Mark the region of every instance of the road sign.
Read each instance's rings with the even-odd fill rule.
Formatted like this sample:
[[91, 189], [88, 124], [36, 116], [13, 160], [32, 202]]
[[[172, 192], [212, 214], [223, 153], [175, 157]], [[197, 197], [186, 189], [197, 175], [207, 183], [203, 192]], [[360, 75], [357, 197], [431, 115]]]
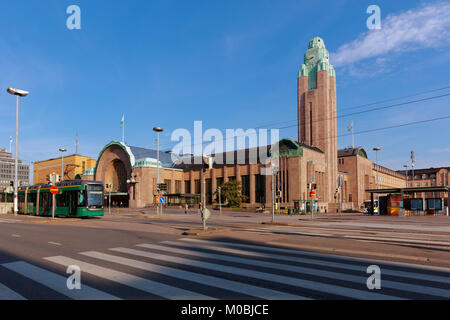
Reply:
[[50, 189], [50, 192], [53, 194], [57, 194], [58, 192], [58, 187], [54, 186], [53, 185]]
[[211, 212], [206, 208], [205, 207], [204, 214], [203, 218], [206, 220], [211, 216]]
[[165, 183], [162, 183], [158, 184], [158, 186], [159, 190], [164, 191], [168, 190], [167, 189], [167, 184]]
[[316, 192], [315, 191], [311, 191], [310, 193], [310, 197], [314, 198], [316, 196]]
[[162, 196], [161, 194], [156, 194], [156, 196], [155, 196], [158, 201], [159, 201]]
[[161, 202], [159, 203], [164, 203], [165, 202], [165, 198], [164, 197], [160, 197], [159, 201]]

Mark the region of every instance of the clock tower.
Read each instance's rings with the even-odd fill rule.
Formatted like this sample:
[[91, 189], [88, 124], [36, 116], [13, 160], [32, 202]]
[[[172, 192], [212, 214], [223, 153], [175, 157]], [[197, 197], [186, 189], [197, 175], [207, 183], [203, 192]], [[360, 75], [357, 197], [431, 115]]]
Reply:
[[308, 49], [304, 56], [304, 62], [301, 66], [298, 75], [298, 136], [299, 142], [309, 146], [318, 148], [325, 154], [326, 170], [325, 174], [327, 185], [325, 192], [325, 202], [332, 202], [336, 186], [337, 174], [337, 137], [336, 84], [335, 71], [329, 60], [329, 54], [325, 47], [324, 41], [320, 37], [315, 37], [309, 42]]

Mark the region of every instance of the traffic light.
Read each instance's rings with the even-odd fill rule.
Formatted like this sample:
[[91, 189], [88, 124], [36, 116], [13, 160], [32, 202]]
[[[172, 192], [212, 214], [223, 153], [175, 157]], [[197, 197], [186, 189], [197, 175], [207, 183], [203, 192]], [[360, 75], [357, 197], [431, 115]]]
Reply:
[[203, 169], [207, 169], [209, 170], [213, 168], [213, 158], [211, 156], [203, 155], [202, 158]]
[[13, 187], [14, 185], [14, 181], [10, 181], [10, 186]]

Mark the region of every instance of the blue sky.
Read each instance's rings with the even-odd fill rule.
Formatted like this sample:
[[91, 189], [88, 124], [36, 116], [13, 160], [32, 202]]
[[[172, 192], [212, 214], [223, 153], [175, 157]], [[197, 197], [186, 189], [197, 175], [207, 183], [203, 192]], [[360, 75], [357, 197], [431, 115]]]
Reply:
[[[0, 115], [0, 146], [9, 149], [9, 137], [15, 133], [15, 98], [6, 93], [7, 86], [30, 90], [30, 95], [20, 100], [20, 119], [19, 156], [28, 163], [58, 156], [58, 149], [65, 146], [72, 154], [75, 150], [75, 133], [79, 134], [79, 153], [97, 158], [99, 152], [108, 141], [121, 139], [120, 120], [125, 113], [125, 140], [130, 145], [155, 148], [155, 137], [152, 127], [159, 125], [165, 129], [161, 137], [161, 146], [170, 150], [170, 133], [177, 128], [192, 130], [194, 120], [202, 120], [204, 129], [251, 128], [276, 122], [285, 122], [281, 126], [295, 124], [297, 106], [296, 77], [309, 41], [317, 35], [324, 39], [337, 75], [338, 115], [352, 112], [348, 108], [377, 101], [405, 96], [450, 85], [450, 4], [440, 1], [250, 1], [109, 1], [18, 0], [0, 3]], [[449, 119], [418, 125], [355, 135], [356, 145], [364, 146], [370, 158], [376, 159], [372, 147], [382, 146], [378, 162], [393, 169], [401, 169], [409, 160], [410, 150], [415, 150], [417, 167], [450, 166]], [[437, 99], [338, 119], [338, 134], [347, 134], [346, 128], [353, 119], [355, 132], [450, 115], [450, 96]], [[366, 8], [374, 3], [381, 8], [381, 31], [368, 30]], [[73, 3], [81, 7], [81, 30], [68, 30], [66, 8]], [[449, 93], [449, 89], [413, 97], [399, 99], [379, 106]], [[296, 126], [280, 131], [280, 136], [297, 139]], [[338, 138], [339, 148], [351, 146], [351, 135]]]

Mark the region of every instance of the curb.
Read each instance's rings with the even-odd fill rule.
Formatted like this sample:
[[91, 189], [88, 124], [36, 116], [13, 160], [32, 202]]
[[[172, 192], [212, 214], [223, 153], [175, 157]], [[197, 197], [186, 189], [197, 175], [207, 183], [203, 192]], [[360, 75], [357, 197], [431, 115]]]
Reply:
[[289, 223], [273, 222], [263, 222], [260, 224], [267, 225], [284, 226], [293, 226], [304, 227], [304, 226], [296, 224], [297, 223]]
[[25, 221], [23, 221], [24, 223], [37, 224], [51, 223], [70, 222], [77, 222], [75, 221], [81, 222], [82, 220], [83, 219], [69, 218], [62, 218], [64, 219], [59, 218], [51, 219], [52, 218], [48, 218], [44, 220]]
[[[413, 262], [419, 262], [426, 263], [429, 265], [432, 263], [438, 263], [444, 266], [449, 267], [449, 261], [441, 259], [433, 259], [425, 257], [421, 257], [409, 256], [399, 254], [377, 253], [370, 253], [366, 251], [355, 250], [338, 248], [326, 247], [313, 246], [301, 245], [296, 245], [287, 243], [273, 242], [266, 242], [269, 244], [297, 249], [302, 250], [316, 252], [320, 252], [328, 254], [333, 254], [337, 256], [345, 255], [345, 257], [349, 257], [349, 253], [351, 258], [379, 259], [400, 259], [407, 260]], [[393, 262], [392, 260], [388, 260], [387, 262]]]
[[218, 229], [216, 228], [212, 228], [214, 229], [201, 230], [203, 229], [194, 230], [196, 229], [191, 229], [183, 232], [182, 235], [189, 235], [200, 236], [206, 234], [216, 233], [232, 231], [232, 229], [228, 228], [222, 228]]
[[169, 218], [173, 218], [173, 216], [171, 215], [165, 215], [161, 216], [157, 215], [147, 216], [142, 216], [135, 215], [131, 216], [127, 216], [130, 218], [141, 219], [156, 219]]

